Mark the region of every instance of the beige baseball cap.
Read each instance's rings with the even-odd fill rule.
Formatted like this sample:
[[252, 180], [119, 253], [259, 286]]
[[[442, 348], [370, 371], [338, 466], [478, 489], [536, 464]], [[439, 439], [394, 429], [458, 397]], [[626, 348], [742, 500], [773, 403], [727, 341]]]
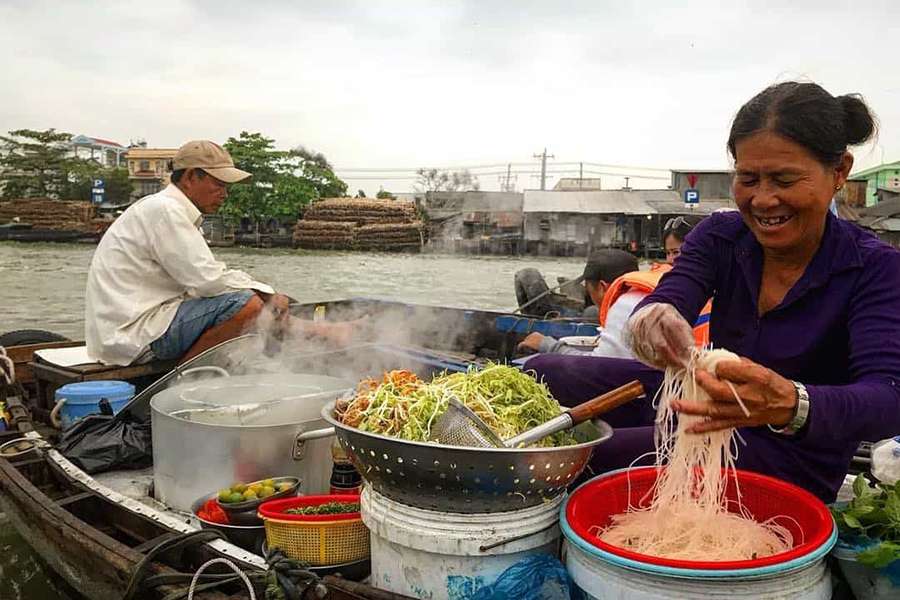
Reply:
[[205, 140], [194, 140], [186, 143], [179, 148], [173, 160], [173, 170], [199, 168], [208, 173], [217, 179], [226, 183], [235, 183], [252, 176], [248, 172], [235, 168], [234, 163], [230, 155], [224, 148], [213, 142]]

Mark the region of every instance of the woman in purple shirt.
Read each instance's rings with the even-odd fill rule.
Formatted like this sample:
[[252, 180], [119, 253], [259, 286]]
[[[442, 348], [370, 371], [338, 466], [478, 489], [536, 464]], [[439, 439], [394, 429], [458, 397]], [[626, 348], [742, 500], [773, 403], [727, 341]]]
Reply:
[[[682, 413], [706, 416], [707, 420], [694, 428], [695, 433], [736, 427], [747, 444], [738, 448], [738, 467], [769, 474], [799, 484], [828, 502], [833, 500], [859, 442], [897, 436], [900, 427], [900, 253], [854, 225], [836, 218], [828, 210], [833, 196], [844, 184], [854, 161], [846, 147], [866, 141], [874, 134], [874, 120], [859, 96], [833, 97], [817, 84], [789, 82], [768, 87], [741, 108], [733, 122], [727, 146], [735, 162], [733, 195], [740, 212], [715, 214], [697, 226], [688, 237], [672, 270], [636, 309], [629, 323], [633, 350], [642, 361], [656, 367], [685, 364], [693, 344], [691, 328], [707, 298], [713, 297], [710, 337], [713, 345], [739, 354], [742, 360], [719, 363], [715, 376], [699, 373], [698, 380], [715, 401], [707, 407], [680, 400], [674, 407]], [[651, 386], [659, 376], [634, 365], [593, 365], [603, 375], [580, 375], [592, 392], [635, 375]], [[620, 449], [634, 436], [645, 440], [618, 457], [626, 464], [649, 445], [647, 427], [621, 431]], [[729, 382], [751, 412], [748, 418], [737, 404]], [[552, 365], [536, 363], [543, 372], [555, 371], [551, 379], [560, 378]], [[615, 450], [600, 446], [606, 457]]]

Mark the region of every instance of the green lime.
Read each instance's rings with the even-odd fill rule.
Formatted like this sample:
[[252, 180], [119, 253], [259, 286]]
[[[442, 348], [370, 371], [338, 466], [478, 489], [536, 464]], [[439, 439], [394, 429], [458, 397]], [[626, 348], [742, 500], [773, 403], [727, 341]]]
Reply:
[[243, 483], [236, 483], [231, 486], [231, 490], [234, 492], [238, 493], [242, 493], [247, 490], [247, 485]]
[[235, 492], [231, 494], [229, 498], [228, 503], [238, 503], [244, 501], [244, 498], [242, 494]]
[[270, 487], [273, 488], [275, 487], [275, 483], [273, 479], [269, 478], [262, 481], [262, 485], [266, 487]]
[[243, 496], [243, 500], [246, 501], [257, 500], [259, 496], [255, 492], [248, 489], [248, 490], [244, 492]]
[[270, 486], [263, 486], [258, 494], [259, 498], [266, 498], [275, 494], [275, 489]]
[[230, 497], [231, 493], [230, 489], [225, 488], [227, 489], [223, 489], [218, 492], [218, 500], [221, 502], [228, 502]]

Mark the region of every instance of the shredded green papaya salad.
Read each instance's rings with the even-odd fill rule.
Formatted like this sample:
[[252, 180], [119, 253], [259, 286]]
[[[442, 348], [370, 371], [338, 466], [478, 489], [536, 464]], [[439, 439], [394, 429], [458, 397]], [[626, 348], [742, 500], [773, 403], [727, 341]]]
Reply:
[[[337, 416], [343, 423], [361, 430], [413, 441], [428, 441], [434, 421], [446, 411], [450, 397], [456, 397], [480, 417], [502, 439], [507, 439], [543, 423], [560, 414], [562, 410], [545, 385], [526, 373], [506, 365], [490, 363], [482, 369], [470, 368], [468, 372], [436, 375], [430, 382], [423, 381], [411, 372], [402, 370], [386, 372], [380, 381], [369, 379], [362, 381], [352, 399], [338, 402], [336, 409]], [[539, 442], [539, 446], [561, 446], [577, 443], [572, 432], [560, 432]]]

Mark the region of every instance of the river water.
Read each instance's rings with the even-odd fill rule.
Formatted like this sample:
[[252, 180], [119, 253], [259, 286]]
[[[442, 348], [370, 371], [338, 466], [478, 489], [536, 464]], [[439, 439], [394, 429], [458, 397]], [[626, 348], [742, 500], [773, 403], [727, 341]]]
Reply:
[[[513, 284], [513, 274], [521, 268], [534, 267], [541, 270], [550, 285], [554, 285], [558, 276], [574, 277], [580, 274], [584, 259], [519, 257], [476, 257], [299, 251], [283, 249], [258, 249], [229, 248], [215, 250], [217, 256], [231, 267], [244, 270], [303, 303], [364, 296], [385, 298], [425, 304], [490, 309], [509, 309], [516, 306]], [[36, 244], [0, 243], [0, 334], [11, 330], [31, 328], [49, 330], [77, 340], [83, 338], [84, 286], [94, 246], [78, 244]], [[54, 600], [71, 598], [52, 581], [57, 580], [9, 525], [0, 521], [0, 599]]]

